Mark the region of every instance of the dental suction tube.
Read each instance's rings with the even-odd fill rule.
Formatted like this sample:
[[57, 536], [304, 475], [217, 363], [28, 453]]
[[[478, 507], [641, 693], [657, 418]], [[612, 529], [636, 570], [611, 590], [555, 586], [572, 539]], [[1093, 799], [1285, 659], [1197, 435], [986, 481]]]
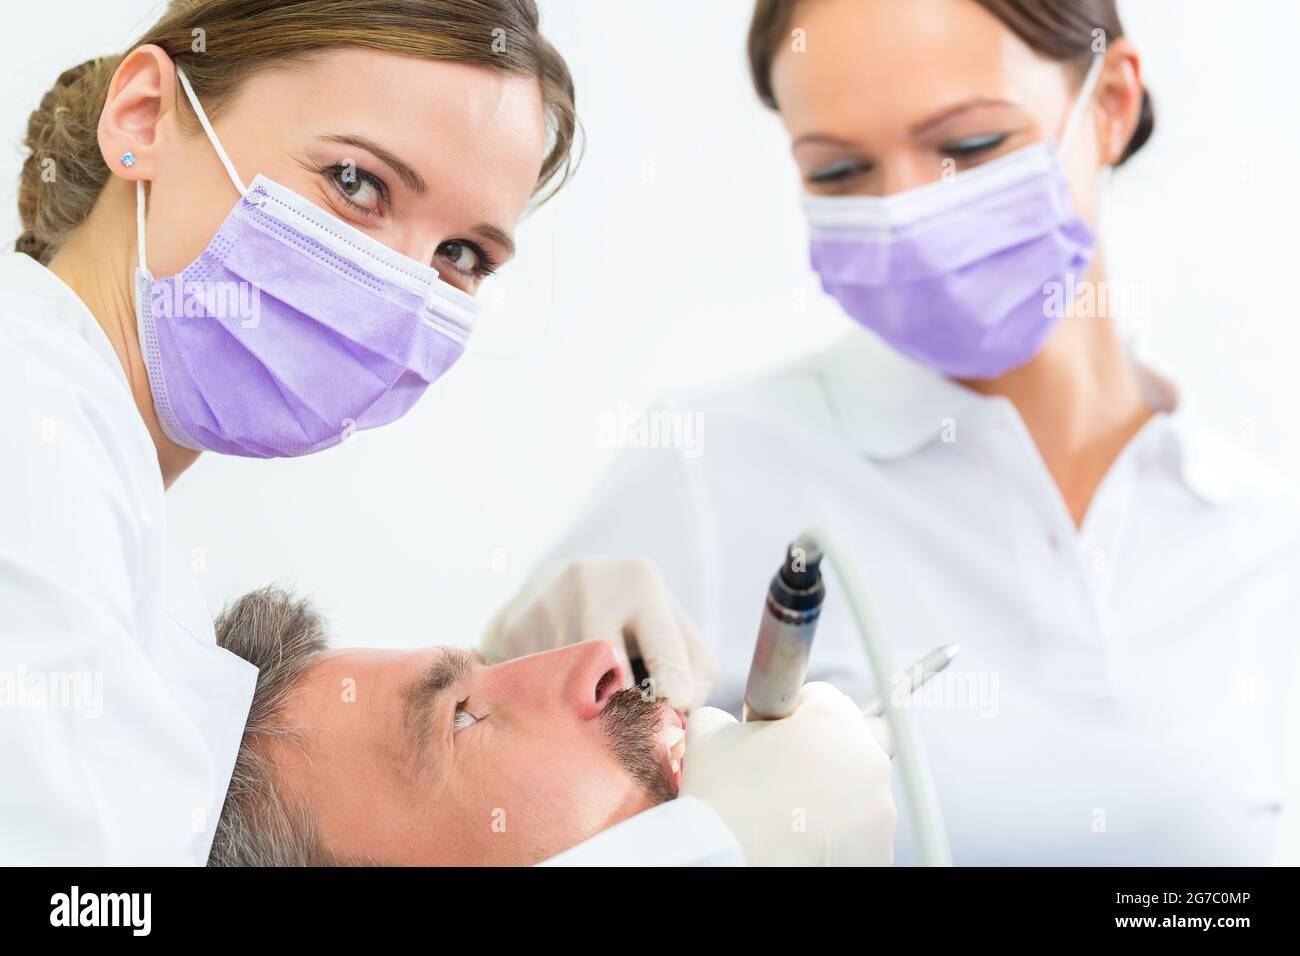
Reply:
[[808, 658], [825, 594], [820, 568], [822, 553], [815, 542], [801, 538], [789, 545], [785, 562], [774, 576], [769, 587], [747, 683], [743, 711], [744, 721], [783, 719], [793, 711], [806, 674]]
[[843, 587], [879, 689], [880, 702], [895, 745], [897, 766], [912, 813], [914, 830], [922, 862], [928, 866], [952, 866], [952, 858], [930, 767], [920, 738], [906, 708], [898, 706], [890, 690], [895, 671], [890, 650], [881, 633], [865, 588], [865, 574], [853, 551], [841, 537], [821, 525], [807, 528], [788, 549], [786, 560], [770, 586], [746, 689], [744, 719], [775, 719], [789, 715], [805, 678], [807, 661], [825, 593], [820, 568], [823, 557], [828, 559]]

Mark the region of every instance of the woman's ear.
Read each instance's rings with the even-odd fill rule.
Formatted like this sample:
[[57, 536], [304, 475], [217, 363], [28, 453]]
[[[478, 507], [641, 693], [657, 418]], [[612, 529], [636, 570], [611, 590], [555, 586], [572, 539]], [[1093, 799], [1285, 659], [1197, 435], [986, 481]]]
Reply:
[[161, 133], [161, 120], [175, 109], [175, 65], [162, 47], [150, 44], [139, 47], [124, 56], [112, 77], [98, 127], [98, 141], [104, 161], [114, 174], [130, 180], [151, 180], [157, 170], [161, 141], [166, 138]]
[[1106, 61], [1099, 79], [1095, 98], [1100, 110], [1098, 141], [1101, 153], [1099, 157], [1103, 165], [1112, 166], [1119, 163], [1140, 122], [1144, 91], [1142, 84], [1140, 59], [1135, 47], [1124, 38], [1110, 42], [1106, 55]]

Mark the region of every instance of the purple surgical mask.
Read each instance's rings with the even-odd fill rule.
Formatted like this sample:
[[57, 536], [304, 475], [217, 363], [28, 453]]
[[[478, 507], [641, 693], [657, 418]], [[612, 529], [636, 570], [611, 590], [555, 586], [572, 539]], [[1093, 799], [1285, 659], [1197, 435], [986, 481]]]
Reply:
[[1095, 236], [1074, 210], [1060, 159], [1091, 100], [1104, 58], [1095, 58], [1057, 148], [1049, 142], [1036, 143], [954, 177], [885, 197], [805, 197], [810, 224], [812, 265], [827, 292], [856, 320], [903, 354], [950, 377], [992, 379], [1025, 363], [1038, 352], [1061, 316], [1052, 284], [1083, 280], [1095, 250]]
[[401, 416], [461, 355], [478, 310], [474, 298], [442, 281], [433, 267], [402, 255], [261, 174], [245, 189], [182, 70], [180, 81], [209, 139], [241, 197], [199, 258], [177, 275], [155, 280], [146, 266], [144, 186], [137, 182], [138, 269], [136, 275], [136, 303], [140, 343], [160, 424], [170, 440], [190, 448], [251, 457], [293, 457], [337, 445], [353, 431], [385, 425]]

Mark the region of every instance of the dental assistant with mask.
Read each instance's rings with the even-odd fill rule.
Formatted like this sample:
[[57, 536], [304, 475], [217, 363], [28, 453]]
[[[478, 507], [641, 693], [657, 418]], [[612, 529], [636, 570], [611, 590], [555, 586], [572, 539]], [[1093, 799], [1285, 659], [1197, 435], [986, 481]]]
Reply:
[[[618, 462], [555, 556], [640, 552], [653, 557], [725, 666], [712, 704], [739, 711], [764, 581], [791, 538], [815, 521], [837, 530], [858, 551], [881, 630], [900, 666], [949, 641], [962, 646], [956, 663], [904, 704], [926, 748], [956, 864], [1265, 864], [1273, 861], [1298, 742], [1289, 736], [1300, 616], [1300, 510], [1294, 489], [1257, 463], [1241, 445], [1198, 424], [1186, 394], [1125, 347], [1112, 318], [1084, 297], [1109, 281], [1099, 225], [1105, 179], [1147, 141], [1155, 114], [1113, 0], [758, 0], [747, 42], [754, 84], [787, 128], [806, 201], [813, 270], [857, 328], [827, 350], [736, 386], [670, 406], [703, 419], [708, 439], [696, 455], [663, 448], [632, 452]], [[807, 674], [866, 700], [878, 689], [833, 573]], [[896, 862], [917, 860], [911, 815], [900, 796]]]
[[[255, 668], [215, 644], [212, 617], [187, 566], [168, 538], [164, 493], [204, 451], [266, 459], [311, 454], [400, 417], [461, 355], [473, 325], [478, 285], [513, 252], [512, 230], [530, 202], [550, 194], [568, 176], [575, 125], [572, 83], [562, 58], [541, 35], [530, 0], [304, 2], [175, 0], [125, 55], [101, 58], [65, 72], [30, 118], [19, 203], [26, 233], [0, 262], [0, 392], [6, 444], [0, 478], [0, 766], [0, 862], [8, 864], [204, 864], [254, 694]], [[567, 862], [695, 863], [861, 861], [887, 856], [893, 823], [888, 757], [846, 697], [814, 687], [793, 719], [757, 728], [720, 727], [706, 719], [686, 739], [697, 783], [683, 783], [681, 798], [625, 821], [568, 853]], [[552, 620], [584, 622], [599, 637], [627, 636], [675, 707], [692, 711], [708, 691], [708, 656], [655, 572], [642, 560], [567, 563], [522, 599]], [[809, 838], [768, 839], [754, 826], [792, 804], [809, 807]], [[775, 764], [790, 782], [767, 792], [756, 781]], [[694, 661], [687, 673], [671, 673], [662, 662]]]

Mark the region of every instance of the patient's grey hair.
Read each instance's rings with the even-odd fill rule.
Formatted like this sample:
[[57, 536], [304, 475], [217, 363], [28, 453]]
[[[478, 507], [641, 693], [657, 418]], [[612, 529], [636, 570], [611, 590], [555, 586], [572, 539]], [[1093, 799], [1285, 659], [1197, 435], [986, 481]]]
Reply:
[[323, 620], [307, 600], [270, 586], [247, 594], [225, 608], [215, 623], [218, 644], [258, 667], [256, 687], [236, 762], [208, 861], [208, 866], [308, 866], [337, 864], [318, 841], [311, 809], [289, 796], [279, 784], [275, 768], [267, 754], [269, 745], [278, 740], [298, 744], [297, 736], [280, 722], [281, 711], [300, 678], [325, 650], [327, 643]]

